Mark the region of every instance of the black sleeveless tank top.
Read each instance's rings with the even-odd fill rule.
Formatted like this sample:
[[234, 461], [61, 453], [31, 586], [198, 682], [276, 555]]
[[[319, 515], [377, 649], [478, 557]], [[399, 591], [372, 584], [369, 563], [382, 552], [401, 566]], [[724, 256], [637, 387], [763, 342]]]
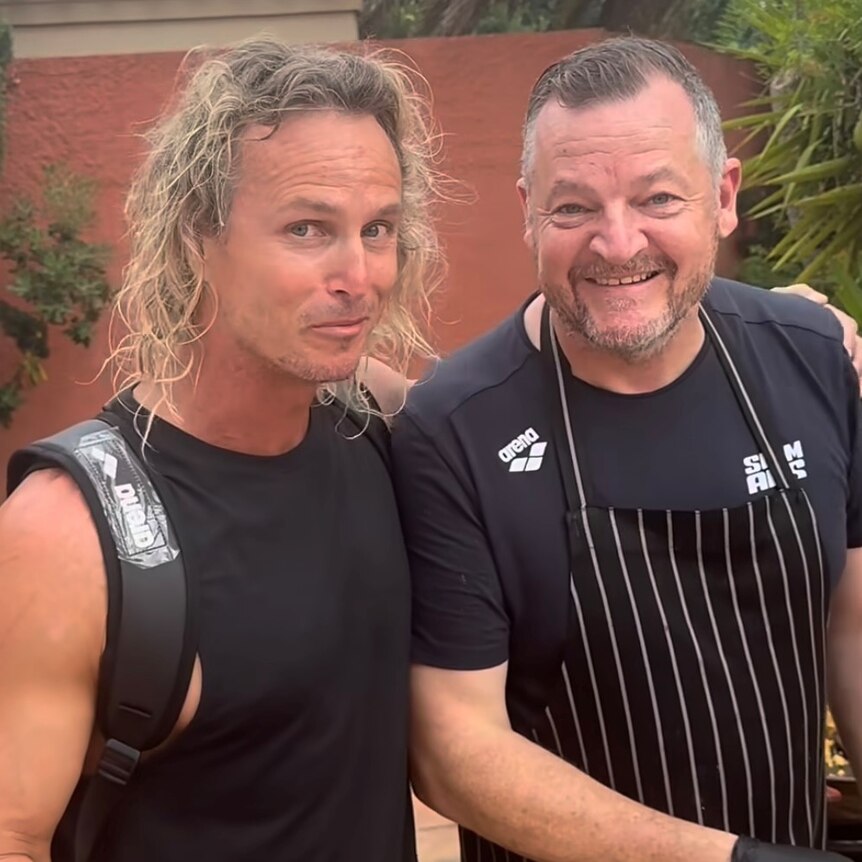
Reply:
[[[270, 457], [250, 456], [210, 446], [163, 421], [154, 421], [145, 459], [157, 477], [197, 593], [202, 687], [200, 706], [189, 727], [165, 749], [142, 764], [109, 828], [99, 862], [403, 862], [416, 859], [407, 770], [407, 720], [409, 648], [409, 574], [387, 463], [373, 443], [342, 420], [341, 406], [315, 404], [304, 442], [287, 454]], [[127, 438], [138, 446], [146, 417], [128, 396], [110, 406]]]

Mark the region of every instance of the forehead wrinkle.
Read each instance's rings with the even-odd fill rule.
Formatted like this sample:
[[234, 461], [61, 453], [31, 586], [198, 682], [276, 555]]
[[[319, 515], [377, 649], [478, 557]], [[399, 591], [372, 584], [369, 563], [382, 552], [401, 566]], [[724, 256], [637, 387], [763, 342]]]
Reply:
[[[541, 157], [536, 160], [535, 169], [544, 174], [551, 184], [548, 194], [553, 195], [560, 185], [579, 185], [588, 190], [591, 185], [591, 178], [600, 177], [644, 185], [652, 179], [656, 181], [668, 181], [673, 178], [681, 185], [689, 186], [684, 170], [679, 170], [669, 163], [669, 155], [677, 159], [674, 140], [657, 141], [638, 131], [621, 137], [604, 135], [598, 138], [563, 139], [554, 142], [546, 150], [545, 170], [541, 165]], [[625, 149], [624, 159], [619, 152], [621, 147]]]
[[[273, 132], [263, 127], [252, 127], [246, 131], [241, 141], [238, 186], [263, 184], [270, 190], [273, 184], [294, 181], [299, 177], [314, 176], [314, 185], [337, 187], [346, 181], [352, 185], [363, 171], [368, 175], [377, 175], [386, 183], [401, 179], [401, 170], [395, 150], [384, 130], [370, 117], [353, 117], [332, 111], [313, 115], [301, 114], [287, 120]], [[379, 133], [378, 140], [351, 140], [351, 125], [370, 121]], [[331, 121], [341, 128], [335, 136], [332, 129], [322, 128], [320, 134], [311, 134], [299, 124], [309, 121]]]
[[[264, 184], [267, 188], [300, 182], [312, 186], [337, 188], [343, 185], [356, 183], [362, 178], [362, 182], [392, 182], [401, 176], [394, 154], [391, 163], [369, 153], [365, 147], [357, 146], [348, 150], [340, 149], [337, 154], [322, 150], [302, 152], [292, 151], [287, 159], [257, 157], [245, 164], [252, 170], [240, 171], [240, 185], [244, 181], [248, 184]], [[313, 182], [307, 179], [313, 175]]]
[[[632, 165], [632, 160], [642, 157], [650, 158], [654, 156], [666, 162], [666, 151], [652, 147], [646, 147], [641, 150], [630, 152], [628, 158], [623, 161], [617, 160], [615, 152], [591, 150], [583, 155], [576, 154], [564, 149], [551, 154], [550, 163], [553, 168], [561, 169], [561, 173], [553, 180], [551, 192], [559, 186], [568, 185], [590, 186], [589, 177], [598, 174], [614, 178], [629, 170], [638, 170], [636, 166]], [[664, 169], [664, 164], [655, 166], [645, 166], [643, 171], [635, 179], [639, 180], [651, 173], [655, 173]]]
[[672, 145], [674, 136], [672, 128], [668, 127], [659, 130], [662, 134], [657, 141], [656, 135], [647, 133], [641, 129], [622, 134], [604, 134], [600, 136], [579, 136], [575, 134], [558, 135], [547, 142], [554, 155], [581, 155], [614, 156], [622, 146], [633, 147], [631, 154], [637, 155], [654, 150], [664, 149]]
[[358, 202], [378, 207], [400, 206], [401, 200], [400, 177], [385, 174], [375, 174], [365, 171], [355, 171], [339, 176], [332, 176], [310, 179], [306, 177], [277, 177], [267, 184], [267, 199], [280, 209], [291, 207], [298, 208], [305, 204], [317, 209], [334, 211], [341, 208], [345, 203]]
[[[554, 112], [546, 111], [538, 118], [535, 137], [537, 155], [543, 150], [552, 154], [577, 155], [594, 153], [601, 156], [612, 155], [622, 147], [635, 147], [636, 151], [669, 147], [686, 141], [689, 136], [669, 119], [653, 119], [649, 126], [644, 126], [641, 119], [615, 119], [612, 131], [584, 131], [584, 124], [578, 122], [578, 109], [562, 109]], [[595, 121], [585, 124], [595, 128]]]
[[370, 208], [400, 205], [402, 192], [400, 173], [380, 169], [366, 170], [355, 166], [336, 171], [331, 165], [326, 170], [316, 169], [312, 171], [293, 170], [289, 173], [274, 171], [267, 175], [258, 175], [239, 184], [237, 198], [247, 194], [250, 205], [265, 211], [275, 212], [301, 208], [298, 199], [319, 203], [318, 210], [329, 209], [331, 214], [355, 203]]

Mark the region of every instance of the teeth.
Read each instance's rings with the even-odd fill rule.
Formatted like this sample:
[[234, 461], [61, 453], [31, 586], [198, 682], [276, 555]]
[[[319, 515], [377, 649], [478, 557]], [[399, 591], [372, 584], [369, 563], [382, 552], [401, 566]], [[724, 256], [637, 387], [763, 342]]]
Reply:
[[641, 282], [647, 280], [655, 274], [651, 272], [633, 276], [628, 276], [617, 279], [612, 278], [606, 279], [597, 278], [593, 279], [598, 285], [605, 286], [619, 286], [620, 284], [627, 285]]

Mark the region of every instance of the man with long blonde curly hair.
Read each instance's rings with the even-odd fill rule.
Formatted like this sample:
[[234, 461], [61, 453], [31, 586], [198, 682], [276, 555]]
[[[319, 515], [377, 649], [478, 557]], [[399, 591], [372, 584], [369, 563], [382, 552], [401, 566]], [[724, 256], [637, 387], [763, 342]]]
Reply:
[[[125, 332], [115, 352], [119, 394], [104, 413], [144, 462], [171, 519], [196, 598], [196, 650], [170, 739], [153, 757], [145, 753], [92, 857], [101, 860], [251, 860], [319, 862], [402, 862], [415, 858], [407, 769], [409, 574], [379, 426], [386, 401], [360, 382], [373, 354], [402, 369], [423, 342], [420, 326], [438, 252], [428, 209], [435, 188], [426, 104], [407, 69], [390, 60], [257, 39], [204, 59], [151, 137], [152, 148], [134, 180], [128, 202], [132, 255], [117, 302]], [[103, 653], [111, 637], [111, 596], [95, 513], [71, 477], [48, 460], [36, 463], [0, 514], [3, 646], [0, 652], [0, 858], [22, 862], [75, 859], [73, 790], [84, 788], [104, 745], [96, 721]]]

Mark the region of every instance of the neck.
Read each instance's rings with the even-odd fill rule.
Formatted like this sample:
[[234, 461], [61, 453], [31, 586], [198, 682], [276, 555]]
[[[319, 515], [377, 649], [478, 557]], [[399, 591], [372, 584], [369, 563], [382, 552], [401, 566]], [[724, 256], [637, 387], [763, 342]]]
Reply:
[[211, 445], [246, 454], [268, 456], [282, 454], [298, 446], [307, 434], [311, 406], [317, 388], [316, 384], [302, 381], [274, 369], [247, 366], [220, 360], [213, 354], [207, 354], [196, 375], [191, 375], [174, 384], [171, 393], [172, 410], [161, 398], [161, 388], [144, 380], [134, 392], [139, 403], [160, 418], [181, 428], [185, 432]]
[[[696, 357], [703, 345], [705, 332], [696, 307], [690, 311], [666, 345], [656, 355], [634, 362], [627, 360], [609, 351], [598, 348], [580, 336], [564, 331], [552, 312], [551, 321], [563, 352], [569, 362], [573, 375], [598, 388], [621, 394], [642, 394], [652, 392], [667, 386], [683, 374]], [[540, 296], [528, 307], [525, 318], [528, 334], [532, 328], [538, 334], [538, 319], [544, 306], [544, 298]], [[538, 338], [532, 339], [538, 345]]]

